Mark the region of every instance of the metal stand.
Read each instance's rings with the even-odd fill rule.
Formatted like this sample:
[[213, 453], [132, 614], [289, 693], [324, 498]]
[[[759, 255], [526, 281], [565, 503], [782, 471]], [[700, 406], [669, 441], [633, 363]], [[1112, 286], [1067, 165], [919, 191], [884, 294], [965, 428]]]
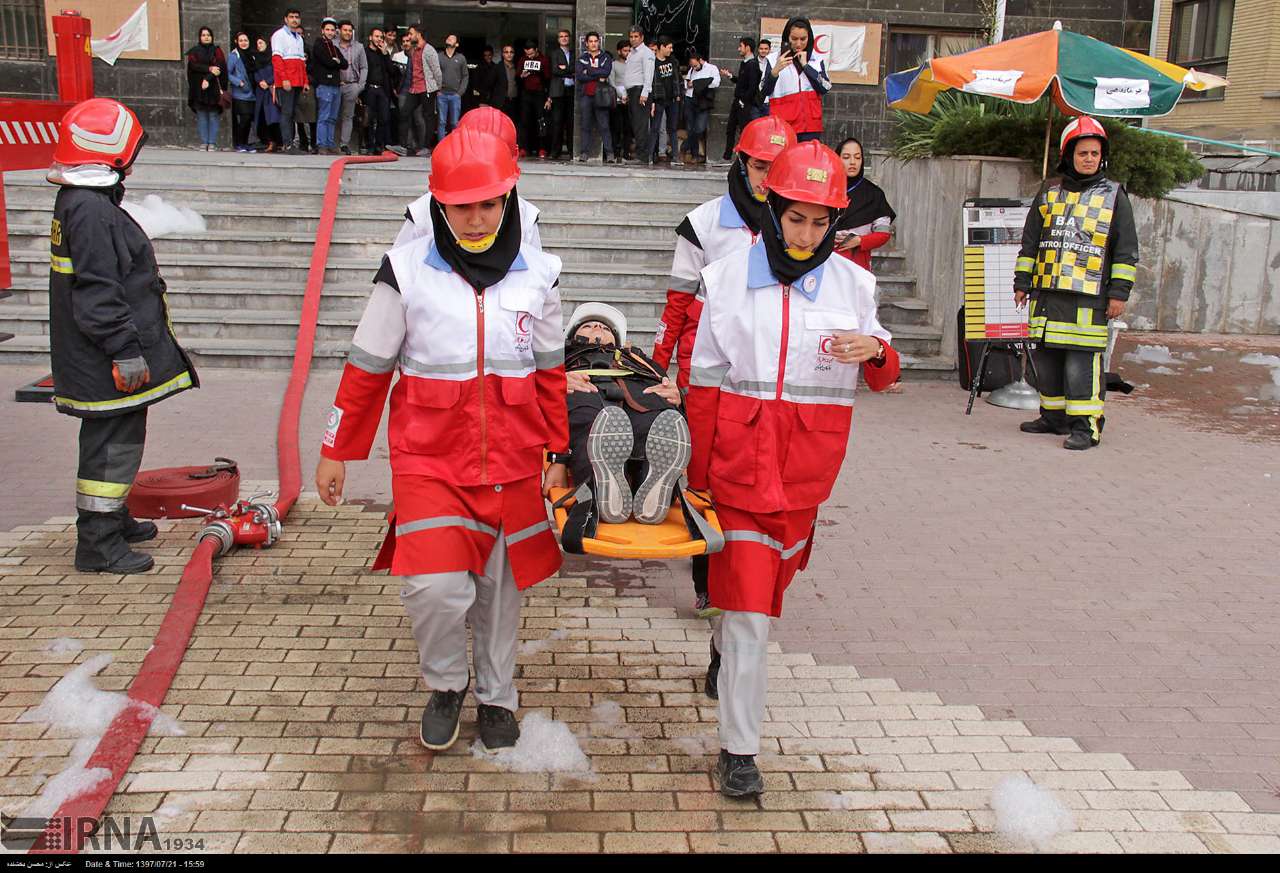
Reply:
[[[1039, 380], [1031, 354], [1031, 347], [1028, 339], [1022, 338], [1007, 343], [1010, 347], [1021, 348], [1021, 379], [992, 392], [987, 402], [1000, 407], [1031, 410], [1039, 408], [1039, 392], [1026, 381], [1026, 376], [1028, 365]], [[965, 414], [970, 415], [976, 398], [981, 395], [981, 387], [989, 357], [989, 352], [993, 343], [985, 343], [970, 388], [970, 393]]]
[[1018, 380], [993, 391], [986, 400], [989, 404], [1004, 408], [1026, 410], [1031, 411], [1040, 409], [1039, 391], [1028, 383], [1026, 379], [1028, 363], [1031, 357], [1027, 344], [1022, 341], [1021, 372]]

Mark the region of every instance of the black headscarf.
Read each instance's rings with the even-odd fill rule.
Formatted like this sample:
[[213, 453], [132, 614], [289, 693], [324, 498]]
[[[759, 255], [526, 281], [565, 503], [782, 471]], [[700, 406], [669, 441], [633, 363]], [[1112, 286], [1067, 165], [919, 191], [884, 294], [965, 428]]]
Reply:
[[446, 219], [443, 208], [434, 198], [429, 202], [436, 247], [447, 264], [475, 289], [480, 290], [496, 285], [506, 276], [520, 251], [522, 236], [519, 203], [515, 187], [507, 195], [503, 217], [498, 229], [497, 238], [488, 250], [478, 253], [468, 252], [459, 245]]
[[791, 50], [789, 39], [790, 31], [797, 27], [804, 29], [808, 35], [808, 41], [805, 49], [806, 55], [806, 64], [812, 63], [815, 46], [815, 37], [811, 23], [807, 18], [799, 17], [793, 17], [786, 22], [781, 35], [780, 53]]
[[735, 208], [753, 234], [760, 234], [764, 204], [755, 198], [748, 178], [742, 156], [739, 154], [731, 164], [728, 171], [728, 193]]
[[762, 237], [771, 271], [781, 284], [790, 285], [825, 262], [833, 252], [835, 242], [836, 216], [838, 210], [830, 209], [833, 219], [826, 234], [809, 259], [799, 261], [787, 254], [780, 219], [792, 202], [773, 193], [769, 193], [764, 212], [766, 224], [771, 225], [763, 230]]
[[848, 206], [843, 210], [837, 223], [837, 229], [843, 230], [866, 226], [883, 216], [887, 216], [892, 220], [896, 219], [896, 213], [890, 206], [882, 189], [874, 183], [865, 178], [865, 152], [859, 140], [851, 136], [841, 144], [840, 151], [851, 142], [857, 144], [863, 155], [863, 163], [857, 175], [852, 177], [846, 176], [846, 191], [850, 201]]

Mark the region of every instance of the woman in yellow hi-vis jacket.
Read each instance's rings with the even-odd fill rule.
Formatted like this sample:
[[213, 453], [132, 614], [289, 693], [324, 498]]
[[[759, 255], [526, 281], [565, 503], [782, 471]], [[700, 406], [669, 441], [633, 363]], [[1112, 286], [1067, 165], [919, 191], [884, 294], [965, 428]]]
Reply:
[[1138, 247], [1132, 208], [1123, 186], [1105, 177], [1108, 144], [1105, 129], [1094, 119], [1083, 115], [1066, 126], [1061, 141], [1060, 179], [1042, 189], [1028, 214], [1014, 280], [1015, 298], [1020, 307], [1031, 297], [1030, 334], [1038, 346], [1034, 357], [1040, 393], [1040, 417], [1021, 425], [1022, 432], [1066, 434], [1065, 449], [1082, 450], [1098, 445], [1104, 422], [1105, 379], [1101, 359], [1108, 340], [1107, 321], [1122, 314], [1136, 275]]

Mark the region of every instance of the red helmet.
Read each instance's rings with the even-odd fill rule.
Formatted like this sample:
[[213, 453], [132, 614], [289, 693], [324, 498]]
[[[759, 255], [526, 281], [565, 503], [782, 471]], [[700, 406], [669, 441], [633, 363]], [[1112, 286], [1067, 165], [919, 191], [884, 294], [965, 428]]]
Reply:
[[127, 169], [135, 160], [147, 136], [137, 117], [129, 108], [114, 100], [106, 98], [95, 98], [78, 103], [65, 113], [60, 124], [59, 139], [54, 151], [54, 163], [69, 166], [98, 164], [119, 170]]
[[1105, 145], [1108, 139], [1105, 129], [1097, 120], [1089, 116], [1080, 116], [1068, 123], [1063, 131], [1060, 142], [1060, 153], [1064, 155], [1070, 154], [1069, 147], [1077, 139], [1088, 137], [1099, 137]]
[[773, 162], [764, 182], [765, 190], [789, 200], [816, 204], [838, 209], [844, 209], [849, 203], [845, 182], [845, 172], [839, 157], [830, 148], [815, 140], [798, 143], [783, 151]]
[[786, 148], [796, 144], [797, 136], [791, 125], [777, 116], [769, 115], [755, 119], [744, 127], [735, 148], [737, 152], [762, 160], [772, 162]]
[[490, 106], [480, 106], [463, 114], [457, 125], [457, 129], [471, 129], [494, 135], [507, 144], [514, 156], [518, 153], [517, 133], [514, 123], [505, 112]]
[[491, 199], [507, 193], [515, 186], [520, 174], [516, 159], [507, 144], [499, 137], [473, 129], [465, 129], [460, 127], [444, 138], [432, 153], [429, 190], [435, 200], [444, 204], [468, 204]]

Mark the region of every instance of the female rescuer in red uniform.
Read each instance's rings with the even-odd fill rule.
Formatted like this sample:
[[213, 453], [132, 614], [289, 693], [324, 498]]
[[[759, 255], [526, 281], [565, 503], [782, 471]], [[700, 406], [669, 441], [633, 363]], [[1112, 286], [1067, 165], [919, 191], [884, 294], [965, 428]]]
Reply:
[[807, 564], [819, 505], [829, 497], [848, 445], [855, 387], [861, 363], [870, 389], [883, 390], [899, 378], [899, 360], [877, 318], [873, 275], [844, 258], [832, 258], [836, 217], [847, 204], [844, 170], [838, 157], [827, 147], [811, 140], [788, 148], [774, 162], [764, 183], [768, 194], [762, 239], [745, 253], [721, 259], [701, 271], [705, 300], [694, 347], [687, 409], [694, 441], [688, 481], [694, 489], [711, 488], [726, 541], [725, 550], [710, 557], [710, 603], [723, 610], [712, 639], [722, 662], [708, 673], [708, 686], [719, 691], [721, 752], [716, 771], [722, 793], [728, 796], [759, 794], [765, 786], [755, 763], [766, 700], [769, 617], [780, 615], [784, 592], [796, 572]]
[[[515, 744], [519, 734], [514, 674], [521, 591], [556, 573], [562, 557], [547, 520], [540, 483], [544, 450], [564, 454], [568, 446], [561, 303], [556, 286], [561, 260], [521, 242], [516, 162], [506, 144], [491, 134], [458, 128], [434, 151], [429, 185], [434, 234], [394, 248], [384, 256], [368, 306], [358, 326], [324, 438], [315, 482], [323, 500], [333, 506], [341, 499], [346, 461], [368, 458], [389, 388], [391, 392], [389, 435], [394, 505], [387, 539], [373, 567], [404, 577], [401, 599], [411, 619], [424, 679], [433, 692], [421, 719], [421, 742], [429, 749], [446, 750], [458, 737], [460, 712], [470, 683], [466, 626], [473, 628], [479, 736], [489, 750]], [[568, 484], [563, 464], [553, 463], [546, 475], [547, 485]]]

